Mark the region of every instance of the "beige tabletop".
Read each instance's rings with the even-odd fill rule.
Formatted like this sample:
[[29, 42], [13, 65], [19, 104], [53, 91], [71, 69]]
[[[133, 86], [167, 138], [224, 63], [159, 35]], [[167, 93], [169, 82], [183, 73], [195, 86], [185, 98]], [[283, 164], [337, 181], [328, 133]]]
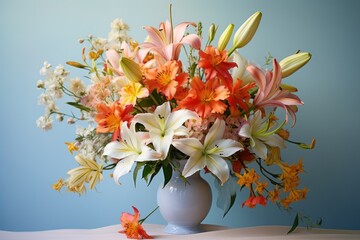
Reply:
[[[144, 227], [148, 234], [154, 237], [154, 239], [235, 239], [266, 240], [271, 239], [275, 240], [298, 239], [347, 239], [360, 240], [360, 230], [346, 230], [324, 229], [316, 229], [308, 230], [303, 228], [299, 228], [290, 234], [286, 234], [289, 229], [287, 226], [264, 226], [240, 228], [229, 228], [213, 225], [203, 225], [204, 232], [190, 235], [169, 235], [164, 233], [163, 230], [164, 226], [153, 224], [143, 224]], [[93, 229], [66, 229], [28, 232], [22, 232], [0, 231], [0, 240], [84, 240], [115, 240], [126, 239], [126, 236], [117, 232], [122, 229], [120, 225], [114, 225], [105, 227]]]

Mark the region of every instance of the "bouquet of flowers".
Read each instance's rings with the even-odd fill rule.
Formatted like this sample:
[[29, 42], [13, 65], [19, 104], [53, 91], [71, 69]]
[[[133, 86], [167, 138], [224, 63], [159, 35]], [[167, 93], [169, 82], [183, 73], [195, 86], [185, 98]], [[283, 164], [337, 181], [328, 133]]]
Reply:
[[[174, 159], [187, 159], [181, 174], [185, 178], [201, 170], [213, 175], [219, 190], [226, 194], [219, 194], [223, 199], [219, 201], [226, 212], [230, 209], [238, 192], [245, 187], [249, 190], [249, 198], [242, 204], [251, 208], [258, 204], [265, 205], [269, 200], [285, 208], [294, 202], [304, 199], [309, 189], [300, 187], [300, 174], [303, 170], [302, 159], [296, 163], [288, 162], [281, 158], [280, 151], [290, 142], [304, 149], [314, 148], [315, 140], [309, 145], [291, 140], [286, 126], [294, 127], [296, 120], [297, 107], [304, 104], [296, 94], [297, 89], [282, 82], [284, 78], [288, 77], [305, 65], [311, 58], [311, 53], [299, 51], [279, 61], [271, 56], [267, 56], [262, 67], [240, 55], [239, 50], [248, 44], [255, 34], [262, 16], [261, 12], [256, 12], [245, 21], [233, 35], [235, 25], [231, 24], [220, 34], [216, 24], [210, 25], [207, 36], [203, 34], [202, 23], [184, 22], [174, 26], [172, 20], [160, 23], [159, 27], [146, 26], [147, 38], [140, 44], [128, 36], [129, 26], [120, 19], [113, 21], [108, 39], [91, 36], [80, 40], [81, 44], [89, 43], [82, 50], [82, 62], [68, 61], [68, 65], [85, 70], [87, 74], [84, 79], [70, 77], [68, 71], [61, 65], [54, 68], [46, 61], [40, 71], [44, 78], [37, 83], [37, 87], [43, 90], [39, 98], [39, 103], [45, 106], [45, 114], [37, 120], [37, 125], [44, 130], [51, 129], [55, 117], [60, 122], [67, 118], [67, 124], [77, 124], [75, 140], [65, 143], [70, 153], [76, 152], [77, 167], [69, 171], [66, 180], [61, 179], [52, 186], [56, 191], [65, 188], [69, 191], [83, 194], [87, 188], [92, 189], [101, 181], [105, 170], [113, 170], [112, 178], [118, 183], [123, 176], [131, 171], [136, 182], [139, 172], [149, 185], [158, 172], [164, 173], [164, 185], [168, 182], [173, 172], [179, 170], [174, 163]], [[78, 113], [60, 110], [66, 106], [57, 104], [61, 99]], [[277, 116], [278, 111], [283, 118]]]

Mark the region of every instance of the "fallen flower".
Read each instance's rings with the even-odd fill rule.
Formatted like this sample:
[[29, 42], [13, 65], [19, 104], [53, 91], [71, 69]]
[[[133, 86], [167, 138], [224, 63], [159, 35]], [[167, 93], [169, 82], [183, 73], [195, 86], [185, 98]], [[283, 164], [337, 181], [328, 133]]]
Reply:
[[149, 236], [146, 232], [142, 226], [139, 221], [140, 214], [137, 208], [133, 206], [134, 211], [134, 215], [131, 214], [126, 212], [123, 212], [120, 218], [121, 225], [122, 225], [124, 229], [120, 231], [118, 232], [126, 234], [126, 237], [130, 239], [151, 239], [154, 237]]

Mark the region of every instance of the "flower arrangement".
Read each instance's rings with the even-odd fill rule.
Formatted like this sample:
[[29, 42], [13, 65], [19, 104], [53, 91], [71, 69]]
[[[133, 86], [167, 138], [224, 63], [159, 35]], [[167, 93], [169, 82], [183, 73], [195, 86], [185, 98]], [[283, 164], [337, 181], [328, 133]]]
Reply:
[[[75, 159], [79, 166], [69, 171], [67, 180], [60, 179], [52, 188], [59, 191], [63, 188], [81, 194], [88, 188], [93, 189], [103, 178], [103, 171], [113, 170], [112, 176], [117, 184], [123, 176], [132, 171], [135, 183], [139, 172], [149, 185], [158, 172], [164, 172], [164, 185], [168, 182], [173, 172], [178, 170], [172, 159], [188, 159], [181, 174], [186, 178], [198, 171], [203, 171], [214, 176], [221, 198], [218, 202], [226, 212], [231, 208], [239, 189], [247, 188], [250, 196], [242, 205], [251, 208], [259, 204], [265, 206], [269, 200], [287, 209], [293, 203], [305, 198], [309, 189], [300, 187], [300, 175], [303, 171], [302, 159], [296, 163], [288, 162], [281, 158], [280, 150], [293, 143], [304, 149], [313, 149], [315, 140], [309, 145], [291, 140], [286, 126], [294, 127], [296, 120], [297, 107], [304, 104], [296, 94], [297, 88], [283, 83], [283, 79], [288, 77], [305, 65], [312, 58], [309, 52], [297, 52], [282, 60], [267, 56], [263, 67], [251, 62], [238, 52], [252, 40], [259, 25], [262, 16], [261, 12], [256, 12], [241, 25], [233, 36], [234, 25], [230, 24], [218, 37], [218, 27], [212, 24], [205, 38], [202, 23], [184, 22], [174, 26], [172, 20], [161, 23], [159, 27], [146, 26], [147, 38], [140, 44], [128, 36], [129, 26], [119, 19], [112, 22], [108, 39], [91, 36], [80, 40], [81, 44], [90, 43], [82, 49], [82, 62], [68, 61], [68, 65], [87, 71], [86, 79], [70, 78], [68, 71], [61, 65], [54, 68], [46, 61], [40, 71], [44, 78], [37, 83], [37, 87], [43, 90], [38, 102], [45, 106], [45, 114], [37, 120], [37, 125], [44, 130], [52, 129], [54, 118], [62, 122], [66, 117], [68, 124], [77, 124], [75, 141], [65, 142], [71, 154], [77, 152]], [[62, 111], [58, 102], [62, 99], [79, 113]], [[191, 28], [194, 32], [187, 32]]]

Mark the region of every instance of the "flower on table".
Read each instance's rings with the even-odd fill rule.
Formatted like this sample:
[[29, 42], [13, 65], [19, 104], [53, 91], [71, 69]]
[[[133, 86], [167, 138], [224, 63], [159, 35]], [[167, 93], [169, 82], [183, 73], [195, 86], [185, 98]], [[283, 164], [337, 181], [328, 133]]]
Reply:
[[125, 212], [123, 212], [120, 218], [120, 221], [123, 228], [124, 229], [118, 232], [120, 233], [124, 233], [128, 239], [150, 239], [154, 238], [147, 234], [147, 233], [139, 221], [140, 216], [139, 212], [137, 208], [133, 206], [134, 214], [133, 216], [132, 214]]

